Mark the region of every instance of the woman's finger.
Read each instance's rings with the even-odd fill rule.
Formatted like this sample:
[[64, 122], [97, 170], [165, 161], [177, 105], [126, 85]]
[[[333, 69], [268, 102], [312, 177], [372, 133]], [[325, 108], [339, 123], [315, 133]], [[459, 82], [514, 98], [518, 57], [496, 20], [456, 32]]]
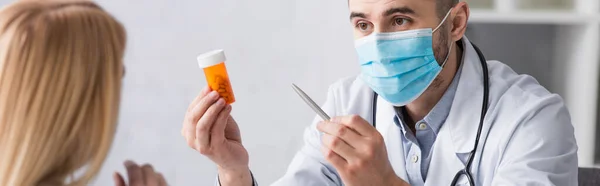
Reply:
[[167, 183], [164, 177], [161, 173], [157, 173], [157, 177], [159, 178], [157, 178], [159, 181], [159, 185], [162, 186], [167, 186]]
[[132, 161], [128, 160], [124, 163], [127, 170], [129, 185], [142, 185], [144, 184], [144, 180], [142, 171], [140, 167], [135, 163]]
[[113, 174], [113, 178], [115, 186], [126, 186], [126, 184], [123, 178], [119, 173], [115, 172]]
[[155, 172], [153, 168], [150, 164], [146, 164], [141, 167], [144, 177], [145, 182], [145, 186], [159, 186], [159, 183]]

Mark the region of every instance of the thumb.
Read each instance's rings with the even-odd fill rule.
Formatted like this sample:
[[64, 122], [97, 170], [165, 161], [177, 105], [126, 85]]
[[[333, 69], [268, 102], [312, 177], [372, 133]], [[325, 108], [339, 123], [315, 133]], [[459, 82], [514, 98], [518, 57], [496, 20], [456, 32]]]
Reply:
[[113, 181], [114, 179], [115, 186], [126, 186], [125, 182], [123, 178], [119, 173], [115, 172], [114, 171], [113, 177]]

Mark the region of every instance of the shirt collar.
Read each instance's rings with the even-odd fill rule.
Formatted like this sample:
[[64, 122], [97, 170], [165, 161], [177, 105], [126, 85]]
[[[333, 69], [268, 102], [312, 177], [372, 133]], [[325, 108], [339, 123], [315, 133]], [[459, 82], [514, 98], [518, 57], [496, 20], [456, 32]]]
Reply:
[[[436, 135], [448, 116], [450, 112], [451, 108], [455, 95], [458, 85], [462, 70], [462, 65], [464, 61], [466, 49], [465, 42], [460, 41], [456, 43], [462, 45], [463, 53], [461, 61], [459, 64], [459, 68], [456, 73], [451, 83], [446, 91], [438, 102], [430, 112], [426, 115], [424, 119], [415, 123], [418, 124], [424, 122], [432, 129]], [[396, 111], [400, 121], [395, 117], [394, 119], [395, 123], [399, 125], [403, 133], [406, 133], [405, 124], [403, 117], [403, 112], [399, 112], [405, 108], [397, 108]]]

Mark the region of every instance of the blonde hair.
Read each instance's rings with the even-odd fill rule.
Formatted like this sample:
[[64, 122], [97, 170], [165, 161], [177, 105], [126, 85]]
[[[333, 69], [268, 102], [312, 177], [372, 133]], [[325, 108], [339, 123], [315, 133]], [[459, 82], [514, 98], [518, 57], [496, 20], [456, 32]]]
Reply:
[[[95, 3], [88, 1], [58, 0], [25, 0], [11, 4], [0, 10], [0, 185], [15, 186], [40, 185], [84, 185], [89, 183], [98, 172], [109, 151], [116, 128], [123, 69], [122, 59], [124, 54], [126, 35], [122, 25]], [[74, 173], [81, 174], [75, 178]]]

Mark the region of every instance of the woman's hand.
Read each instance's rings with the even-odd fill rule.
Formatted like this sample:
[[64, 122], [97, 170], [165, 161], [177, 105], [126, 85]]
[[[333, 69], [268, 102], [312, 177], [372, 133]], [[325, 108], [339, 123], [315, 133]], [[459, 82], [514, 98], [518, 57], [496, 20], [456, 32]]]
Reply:
[[145, 164], [140, 167], [132, 161], [125, 161], [124, 165], [125, 165], [127, 171], [128, 179], [128, 183], [126, 183], [123, 177], [119, 173], [115, 172], [113, 176], [114, 181], [116, 186], [167, 186], [166, 181], [161, 173], [155, 171], [150, 164]]

